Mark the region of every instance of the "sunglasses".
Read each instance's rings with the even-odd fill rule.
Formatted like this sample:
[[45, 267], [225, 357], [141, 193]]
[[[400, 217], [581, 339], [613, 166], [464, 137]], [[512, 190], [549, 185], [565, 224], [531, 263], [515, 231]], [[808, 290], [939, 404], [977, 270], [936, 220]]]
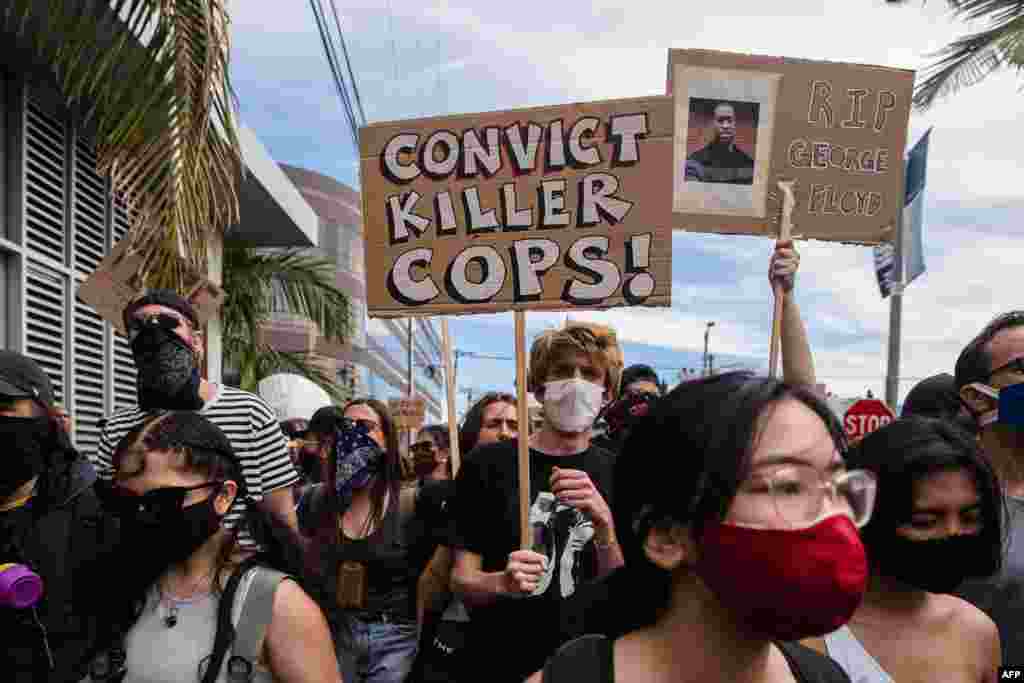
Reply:
[[358, 427], [363, 429], [367, 432], [373, 432], [380, 429], [380, 424], [375, 421], [368, 419], [361, 419], [341, 418], [341, 429], [354, 429]]
[[409, 449], [413, 453], [420, 453], [427, 454], [435, 452], [435, 446], [433, 442], [427, 441], [423, 441], [412, 444]]
[[195, 485], [182, 487], [165, 487], [152, 490], [140, 495], [123, 488], [115, 486], [110, 489], [108, 498], [105, 502], [108, 511], [119, 517], [132, 518], [141, 522], [151, 524], [157, 523], [180, 511], [189, 492], [195, 490], [223, 485], [225, 481], [211, 481]]
[[188, 321], [183, 317], [168, 313], [155, 314], [135, 316], [130, 319], [127, 331], [129, 341], [132, 341], [146, 328], [159, 328], [171, 332], [177, 329], [181, 326], [186, 325]]

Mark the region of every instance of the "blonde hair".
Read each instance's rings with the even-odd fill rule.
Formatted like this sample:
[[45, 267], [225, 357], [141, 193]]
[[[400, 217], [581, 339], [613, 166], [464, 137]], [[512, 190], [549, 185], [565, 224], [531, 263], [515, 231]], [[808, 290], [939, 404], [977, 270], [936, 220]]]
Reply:
[[622, 371], [624, 364], [622, 351], [613, 328], [598, 323], [567, 321], [564, 327], [558, 330], [548, 330], [535, 339], [531, 349], [527, 390], [534, 392], [544, 384], [556, 362], [568, 355], [584, 354], [590, 357], [593, 363], [606, 371], [606, 388], [613, 397], [617, 395]]

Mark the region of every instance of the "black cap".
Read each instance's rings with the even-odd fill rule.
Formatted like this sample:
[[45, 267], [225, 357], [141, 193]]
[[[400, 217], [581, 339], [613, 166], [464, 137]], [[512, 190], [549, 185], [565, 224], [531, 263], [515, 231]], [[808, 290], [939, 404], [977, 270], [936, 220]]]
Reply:
[[654, 369], [647, 365], [641, 364], [628, 366], [622, 373], [620, 383], [621, 389], [624, 390], [631, 384], [637, 381], [650, 381], [660, 387], [659, 378]]
[[166, 289], [157, 289], [149, 291], [129, 304], [125, 309], [123, 316], [126, 329], [130, 319], [136, 310], [146, 305], [158, 305], [173, 309], [187, 318], [193, 326], [198, 327], [198, 318], [194, 309], [190, 302], [172, 290]]
[[954, 377], [947, 373], [941, 373], [921, 381], [908, 393], [902, 408], [901, 417], [913, 415], [946, 419], [954, 418], [961, 411], [961, 404]]
[[37, 363], [23, 354], [7, 350], [0, 350], [0, 396], [17, 399], [28, 398], [38, 400], [47, 407], [51, 407], [54, 402], [53, 389], [49, 378]]
[[307, 433], [320, 434], [329, 434], [334, 432], [344, 415], [344, 411], [340, 407], [333, 405], [321, 407], [314, 413], [308, 425]]

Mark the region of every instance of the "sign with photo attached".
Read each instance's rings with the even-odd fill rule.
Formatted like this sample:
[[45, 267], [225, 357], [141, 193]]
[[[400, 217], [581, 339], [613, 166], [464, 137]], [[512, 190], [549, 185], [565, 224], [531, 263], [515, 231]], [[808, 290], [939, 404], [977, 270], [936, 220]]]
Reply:
[[779, 180], [795, 180], [796, 203], [791, 217], [798, 233], [807, 238], [865, 244], [890, 242], [904, 199], [904, 163], [914, 72], [890, 68], [698, 50], [670, 50], [668, 91], [675, 101], [675, 135], [673, 165], [673, 227], [689, 231], [776, 236], [777, 230], [769, 200]]
[[672, 156], [673, 106], [670, 96], [619, 100], [375, 124], [360, 130], [368, 314], [374, 317], [498, 312], [508, 310], [597, 309], [632, 305], [669, 306], [671, 289]]

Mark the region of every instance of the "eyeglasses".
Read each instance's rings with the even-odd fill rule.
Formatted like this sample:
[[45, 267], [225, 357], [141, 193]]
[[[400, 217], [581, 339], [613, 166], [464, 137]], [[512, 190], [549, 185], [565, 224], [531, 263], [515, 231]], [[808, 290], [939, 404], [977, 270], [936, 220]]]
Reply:
[[410, 445], [410, 451], [415, 454], [433, 454], [436, 449], [436, 447], [434, 443], [430, 441], [421, 441]]
[[1006, 371], [1011, 370], [1017, 374], [1024, 375], [1024, 357], [1020, 357], [1012, 360], [1006, 364], [995, 369], [990, 372], [987, 379]]
[[[874, 474], [865, 470], [854, 470], [827, 476], [812, 466], [784, 466], [765, 475], [755, 475], [743, 489], [760, 508], [758, 518], [773, 517], [779, 521], [784, 528], [807, 528], [837, 511], [847, 513], [858, 528], [863, 527], [870, 519], [876, 498], [877, 480]], [[829, 499], [836, 505], [831, 509], [825, 506]], [[762, 526], [748, 524], [744, 526]]]
[[352, 429], [359, 427], [368, 432], [373, 432], [378, 430], [381, 428], [380, 424], [373, 420], [367, 419], [360, 419], [342, 418], [341, 425], [342, 429]]
[[146, 328], [160, 328], [170, 332], [175, 330], [181, 326], [185, 325], [189, 322], [183, 317], [169, 313], [161, 313], [157, 314], [141, 315], [132, 317], [129, 321], [127, 332], [129, 341], [133, 341]]
[[118, 486], [112, 487], [105, 503], [107, 510], [117, 516], [131, 518], [147, 524], [157, 523], [180, 511], [189, 491], [222, 485], [225, 481], [211, 481], [187, 487], [169, 487], [157, 488], [140, 495]]

